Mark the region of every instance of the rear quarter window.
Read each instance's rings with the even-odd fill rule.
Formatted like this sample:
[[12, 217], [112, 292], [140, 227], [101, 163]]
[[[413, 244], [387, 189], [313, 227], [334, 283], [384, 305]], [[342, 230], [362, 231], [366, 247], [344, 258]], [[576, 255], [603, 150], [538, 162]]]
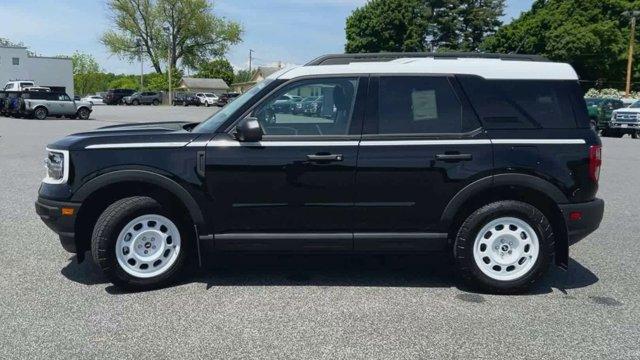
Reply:
[[[565, 81], [511, 80], [488, 80], [473, 76], [461, 76], [459, 79], [469, 99], [486, 129], [533, 129], [540, 128], [559, 129], [576, 128], [576, 110], [580, 111], [579, 101], [575, 99], [577, 82]], [[581, 99], [583, 109], [586, 113], [585, 99]]]

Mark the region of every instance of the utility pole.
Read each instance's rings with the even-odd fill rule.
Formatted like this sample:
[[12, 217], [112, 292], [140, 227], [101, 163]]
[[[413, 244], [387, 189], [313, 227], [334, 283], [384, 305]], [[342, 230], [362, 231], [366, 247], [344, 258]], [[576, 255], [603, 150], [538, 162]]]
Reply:
[[140, 39], [136, 39], [136, 45], [138, 49], [139, 53], [140, 69], [141, 70], [140, 77], [140, 91], [143, 91], [144, 87], [144, 69], [142, 56], [143, 52], [143, 47], [142, 40]]
[[252, 55], [254, 52], [255, 51], [250, 49], [249, 52], [249, 73], [252, 74]]
[[167, 67], [168, 75], [168, 86], [169, 106], [171, 106], [173, 101], [172, 96], [172, 81], [171, 77], [172, 73], [171, 64], [172, 54], [173, 36], [171, 28], [169, 24], [166, 24], [163, 28], [165, 32], [167, 32], [169, 38], [168, 49]]
[[631, 17], [631, 29], [629, 43], [629, 47], [627, 68], [626, 83], [625, 96], [630, 96], [631, 89], [631, 85], [633, 66], [633, 60], [635, 40], [636, 22], [636, 17], [640, 15], [640, 11], [626, 11], [622, 15]]

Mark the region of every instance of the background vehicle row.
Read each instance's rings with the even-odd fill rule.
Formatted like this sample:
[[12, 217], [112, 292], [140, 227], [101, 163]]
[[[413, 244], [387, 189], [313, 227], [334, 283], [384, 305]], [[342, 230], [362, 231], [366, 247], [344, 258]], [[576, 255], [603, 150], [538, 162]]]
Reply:
[[48, 116], [65, 117], [72, 119], [78, 118], [84, 120], [88, 119], [92, 111], [92, 104], [87, 102], [77, 101], [73, 100], [65, 93], [41, 91], [23, 91], [19, 92], [3, 91], [0, 94], [0, 114], [4, 116], [28, 118], [35, 118], [41, 120], [45, 120]]

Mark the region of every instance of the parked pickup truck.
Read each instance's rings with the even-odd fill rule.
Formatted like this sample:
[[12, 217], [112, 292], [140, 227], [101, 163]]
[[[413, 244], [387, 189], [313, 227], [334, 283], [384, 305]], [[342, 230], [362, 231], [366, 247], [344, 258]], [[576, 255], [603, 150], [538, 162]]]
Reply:
[[598, 98], [586, 98], [585, 100], [587, 105], [590, 122], [593, 129], [598, 131], [607, 129], [613, 112], [615, 110], [625, 107], [624, 103], [620, 100], [616, 99]]
[[24, 109], [20, 110], [28, 117], [35, 117], [36, 119], [43, 120], [50, 116], [64, 116], [73, 119], [78, 118], [84, 120], [88, 119], [92, 111], [92, 106], [90, 102], [74, 101], [66, 93], [46, 92], [24, 92], [22, 96], [24, 103]]

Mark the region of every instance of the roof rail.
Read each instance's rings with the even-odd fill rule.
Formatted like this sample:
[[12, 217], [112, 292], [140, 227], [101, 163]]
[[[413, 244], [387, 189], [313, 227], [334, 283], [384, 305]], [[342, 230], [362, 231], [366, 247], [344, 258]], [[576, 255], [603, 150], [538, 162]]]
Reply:
[[519, 61], [528, 61], [545, 62], [549, 61], [546, 57], [539, 55], [509, 54], [483, 53], [457, 52], [434, 53], [422, 52], [409, 52], [405, 53], [389, 52], [387, 53], [368, 53], [346, 54], [332, 54], [322, 56], [306, 64], [305, 66], [328, 65], [344, 65], [355, 62], [386, 62], [403, 58], [424, 58], [447, 59], [470, 58], [497, 59]]

